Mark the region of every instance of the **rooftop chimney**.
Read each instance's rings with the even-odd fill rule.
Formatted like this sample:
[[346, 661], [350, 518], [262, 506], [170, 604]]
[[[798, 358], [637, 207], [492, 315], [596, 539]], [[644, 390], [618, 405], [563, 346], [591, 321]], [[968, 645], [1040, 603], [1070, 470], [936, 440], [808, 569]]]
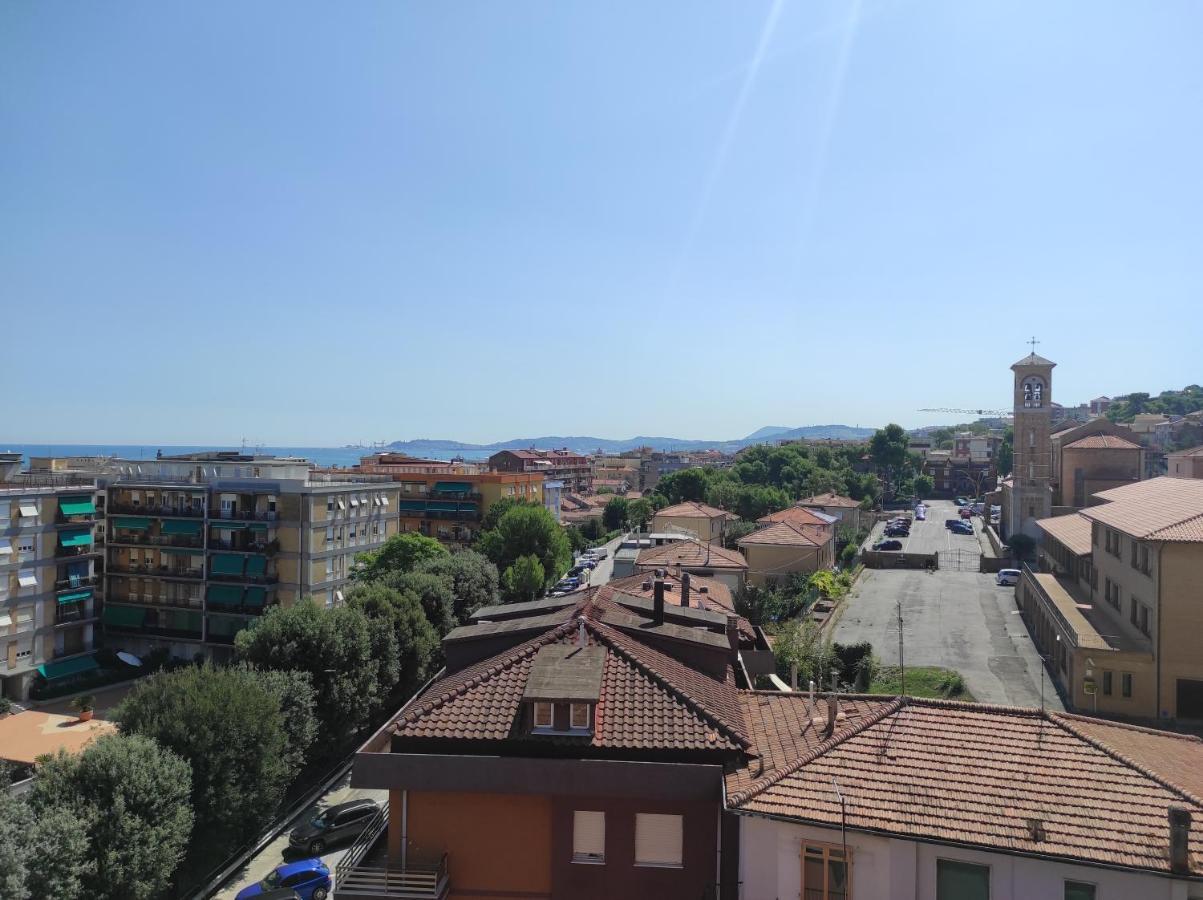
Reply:
[[739, 643], [738, 616], [734, 615], [728, 615], [726, 621], [726, 633], [730, 648], [734, 651], [738, 651]]
[[839, 710], [839, 704], [838, 699], [835, 694], [829, 694], [826, 699], [827, 705], [827, 720], [825, 728], [825, 736], [831, 736], [834, 732]]
[[657, 579], [654, 583], [654, 591], [653, 620], [656, 625], [664, 625], [665, 609], [664, 581]]
[[1185, 807], [1177, 805], [1171, 805], [1168, 810], [1169, 829], [1170, 833], [1169, 850], [1170, 867], [1173, 872], [1183, 874], [1190, 874], [1189, 845], [1189, 838], [1191, 822], [1191, 812]]
[[578, 617], [578, 625], [577, 646], [583, 648], [587, 646], [587, 635], [584, 617]]
[[690, 592], [690, 576], [687, 572], [681, 574], [681, 601], [680, 605], [684, 608], [689, 608]]

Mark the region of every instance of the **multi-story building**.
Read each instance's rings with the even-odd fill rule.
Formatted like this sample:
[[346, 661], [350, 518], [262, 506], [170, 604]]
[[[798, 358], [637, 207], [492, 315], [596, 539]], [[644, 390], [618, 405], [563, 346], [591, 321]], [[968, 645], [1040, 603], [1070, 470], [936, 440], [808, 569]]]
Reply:
[[337, 474], [313, 473], [305, 460], [209, 452], [137, 462], [117, 461], [107, 476], [106, 597], [103, 620], [106, 645], [138, 654], [160, 646], [175, 656], [225, 656], [235, 634], [271, 605], [288, 606], [309, 596], [329, 606], [341, 602], [358, 554], [379, 548], [398, 529], [400, 490], [389, 478], [342, 471]]
[[564, 449], [547, 450], [531, 448], [527, 450], [502, 450], [488, 458], [488, 466], [491, 471], [510, 474], [540, 474], [546, 479], [560, 481], [566, 491], [579, 494], [591, 494], [593, 487], [593, 471], [590, 457]]
[[658, 510], [652, 518], [652, 532], [674, 532], [688, 534], [702, 541], [712, 541], [721, 542], [728, 526], [733, 522], [738, 521], [738, 516], [725, 510], [696, 501], [686, 501]]
[[1074, 708], [1145, 719], [1164, 718], [1203, 720], [1203, 656], [1199, 653], [1197, 636], [1203, 631], [1203, 605], [1199, 601], [1199, 584], [1203, 582], [1203, 481], [1163, 477], [1122, 486], [1097, 494], [1098, 503], [1072, 515], [1041, 521], [1043, 573], [1026, 569], [1016, 592], [1036, 644], [1051, 657], [1050, 669], [1060, 682]]
[[1078, 509], [1086, 506], [1095, 493], [1140, 479], [1143, 475], [1144, 453], [1133, 432], [1104, 418], [1099, 418], [1085, 424], [1065, 423], [1050, 434], [1053, 507]]
[[102, 548], [98, 525], [102, 515], [95, 480], [79, 476], [19, 473], [21, 454], [0, 454], [0, 677], [3, 696], [25, 700], [36, 675], [51, 680], [97, 667], [92, 654], [102, 591], [100, 572]]
[[1185, 478], [1203, 478], [1203, 446], [1179, 451], [1167, 455], [1167, 474], [1172, 477]]

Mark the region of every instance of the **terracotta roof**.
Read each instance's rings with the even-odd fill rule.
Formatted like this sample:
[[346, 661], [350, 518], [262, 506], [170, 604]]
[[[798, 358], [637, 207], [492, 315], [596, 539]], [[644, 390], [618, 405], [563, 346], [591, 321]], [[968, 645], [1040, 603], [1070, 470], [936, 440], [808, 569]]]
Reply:
[[833, 517], [814, 511], [801, 505], [796, 505], [763, 516], [756, 521], [761, 524], [767, 524], [781, 522], [797, 525], [811, 525], [824, 526], [832, 524]]
[[1082, 515], [1143, 540], [1203, 543], [1203, 479], [1159, 477], [1100, 492], [1094, 496], [1108, 502], [1082, 510]]
[[[832, 737], [813, 747], [802, 746], [798, 758], [746, 786], [741, 771], [727, 776], [727, 806], [738, 812], [762, 814], [839, 828], [842, 810], [831, 783], [835, 779], [846, 802], [847, 828], [1014, 853], [1032, 853], [1099, 864], [1169, 872], [1167, 810], [1172, 804], [1189, 807], [1198, 823], [1203, 801], [1168, 777], [1138, 763], [1137, 756], [1160, 759], [1169, 739], [1125, 732], [1118, 739], [1112, 725], [1082, 725], [1080, 720], [1034, 710], [905, 698], [845, 720]], [[750, 719], [754, 743], [788, 750], [787, 741], [774, 736], [795, 727], [806, 714], [783, 706], [791, 701], [805, 709], [806, 696], [794, 693], [779, 706], [762, 707], [760, 720]], [[1203, 745], [1185, 741], [1174, 745], [1173, 772], [1203, 771]], [[1203, 827], [1193, 825], [1189, 842], [1193, 872], [1203, 866]], [[1125, 741], [1129, 757], [1111, 746], [1107, 739]], [[1031, 825], [1038, 824], [1043, 834], [1034, 837]]]
[[1024, 358], [1013, 364], [1012, 368], [1024, 366], [1055, 366], [1055, 363], [1033, 352]]
[[706, 504], [693, 501], [687, 501], [655, 511], [654, 518], [665, 517], [700, 518], [735, 520], [739, 518], [732, 513]]
[[741, 547], [748, 545], [765, 545], [821, 547], [830, 539], [830, 530], [825, 526], [821, 527], [811, 525], [795, 526], [785, 522], [779, 522], [751, 533], [739, 539], [737, 543]]
[[715, 543], [705, 544], [692, 538], [642, 550], [636, 559], [636, 566], [723, 569], [747, 569], [748, 565], [743, 555], [737, 551], [728, 550]]
[[34, 711], [25, 711], [0, 718], [0, 758], [11, 762], [32, 765], [38, 756], [55, 754], [61, 749], [73, 754], [81, 752], [87, 744], [100, 737], [118, 732], [113, 722], [94, 718], [86, 722], [80, 722], [77, 717]]
[[826, 493], [804, 498], [800, 501], [800, 505], [822, 506], [826, 507], [855, 508], [859, 508], [859, 502], [850, 498], [831, 492]]
[[1203, 457], [1203, 444], [1196, 447], [1182, 450], [1167, 454], [1167, 458], [1184, 458]]
[[1107, 434], [1097, 434], [1080, 438], [1066, 445], [1064, 449], [1119, 449], [1140, 450], [1140, 445], [1115, 435]]
[[[580, 605], [590, 646], [603, 648], [605, 657], [594, 731], [587, 741], [587, 746], [636, 750], [715, 750], [732, 752], [749, 746], [732, 671], [729, 665], [723, 681], [695, 670], [598, 620], [620, 609], [609, 601], [588, 599]], [[396, 738], [477, 741], [547, 740], [543, 736], [529, 737], [520, 732], [522, 698], [538, 651], [551, 644], [570, 644], [577, 639], [577, 618], [511, 649], [434, 682], [391, 727]], [[586, 744], [583, 738], [568, 736], [561, 739], [576, 744]]]
[[1037, 526], [1061, 543], [1074, 555], [1085, 555], [1092, 552], [1092, 524], [1089, 519], [1079, 514], [1072, 514], [1037, 520]]
[[[729, 587], [718, 579], [695, 575], [690, 575], [691, 588], [690, 605], [701, 604], [701, 609], [724, 614], [735, 614], [733, 597]], [[609, 589], [613, 592], [646, 599], [652, 598], [651, 578], [649, 574], [644, 573], [610, 581], [602, 590]], [[673, 586], [665, 595], [667, 603], [681, 606], [681, 574], [679, 570], [668, 572], [662, 579]], [[702, 587], [706, 588], [705, 594], [700, 591]]]

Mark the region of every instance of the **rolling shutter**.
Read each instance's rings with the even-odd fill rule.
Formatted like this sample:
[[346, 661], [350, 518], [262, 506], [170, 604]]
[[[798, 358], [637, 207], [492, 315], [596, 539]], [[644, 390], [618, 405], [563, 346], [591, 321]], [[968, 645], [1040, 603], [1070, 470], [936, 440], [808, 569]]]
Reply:
[[636, 814], [635, 860], [637, 865], [662, 866], [681, 866], [683, 839], [682, 817], [678, 815], [652, 814]]
[[574, 833], [573, 856], [574, 861], [603, 862], [605, 857], [605, 813], [598, 811], [579, 811], [574, 811]]

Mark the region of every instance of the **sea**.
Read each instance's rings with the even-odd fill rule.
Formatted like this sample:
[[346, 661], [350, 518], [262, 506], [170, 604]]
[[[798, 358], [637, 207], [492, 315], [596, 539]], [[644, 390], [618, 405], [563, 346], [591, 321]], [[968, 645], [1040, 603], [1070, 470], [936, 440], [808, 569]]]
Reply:
[[[359, 462], [362, 457], [378, 451], [371, 448], [359, 447], [293, 447], [210, 445], [183, 446], [177, 445], [124, 445], [0, 443], [0, 452], [21, 452], [27, 465], [30, 456], [113, 456], [131, 460], [154, 459], [161, 450], [163, 456], [212, 451], [235, 451], [265, 455], [302, 457], [320, 466], [350, 466]], [[472, 461], [486, 460], [490, 452], [434, 448], [421, 454], [424, 458], [439, 459], [463, 458]]]

